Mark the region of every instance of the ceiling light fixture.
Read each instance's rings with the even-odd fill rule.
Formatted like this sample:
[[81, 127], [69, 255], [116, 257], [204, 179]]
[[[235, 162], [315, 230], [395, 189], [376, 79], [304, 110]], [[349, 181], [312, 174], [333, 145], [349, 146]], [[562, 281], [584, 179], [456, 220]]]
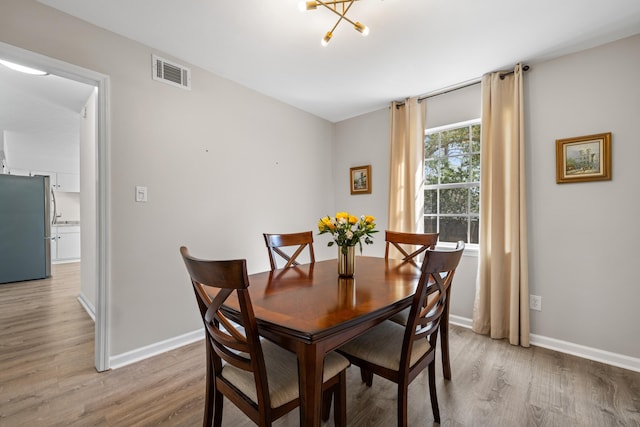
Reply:
[[45, 76], [50, 73], [44, 71], [28, 67], [18, 64], [13, 63], [5, 60], [0, 59], [0, 64], [1, 64], [13, 70], [32, 75]]
[[340, 17], [339, 18], [331, 30], [326, 33], [321, 42], [322, 46], [327, 46], [333, 35], [333, 33], [343, 19], [353, 25], [355, 30], [359, 32], [364, 36], [369, 35], [369, 28], [365, 25], [357, 21], [355, 22], [348, 18], [346, 15], [353, 4], [356, 0], [336, 0], [332, 1], [313, 0], [309, 1], [304, 1], [300, 3], [300, 10], [316, 10], [319, 6], [323, 6]]

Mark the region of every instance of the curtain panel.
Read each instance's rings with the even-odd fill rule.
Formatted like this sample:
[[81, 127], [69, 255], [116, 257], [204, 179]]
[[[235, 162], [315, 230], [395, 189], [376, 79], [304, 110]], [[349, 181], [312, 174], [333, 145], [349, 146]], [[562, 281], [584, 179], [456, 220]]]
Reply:
[[529, 346], [528, 268], [525, 169], [525, 156], [522, 67], [519, 63], [512, 73], [498, 72], [487, 74], [482, 78], [481, 169], [479, 259], [479, 271], [473, 315], [473, 330], [478, 333], [487, 334], [496, 339], [507, 338], [512, 345]]
[[426, 103], [419, 101], [417, 97], [407, 99], [403, 102], [392, 102], [390, 109], [390, 151], [388, 221], [388, 230], [414, 233], [423, 231], [424, 199], [424, 132], [426, 108]]

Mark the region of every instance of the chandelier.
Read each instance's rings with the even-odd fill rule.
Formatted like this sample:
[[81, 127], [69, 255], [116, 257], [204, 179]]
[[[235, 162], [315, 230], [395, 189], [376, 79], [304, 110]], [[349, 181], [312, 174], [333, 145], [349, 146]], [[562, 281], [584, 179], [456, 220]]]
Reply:
[[349, 22], [353, 26], [356, 31], [360, 32], [363, 36], [367, 36], [369, 33], [369, 28], [365, 25], [357, 21], [355, 22], [348, 18], [346, 15], [353, 4], [356, 0], [336, 0], [332, 1], [313, 0], [300, 3], [301, 10], [316, 10], [318, 6], [322, 6], [334, 13], [339, 17], [332, 29], [326, 33], [321, 42], [322, 46], [327, 46], [333, 35], [333, 33], [342, 20]]

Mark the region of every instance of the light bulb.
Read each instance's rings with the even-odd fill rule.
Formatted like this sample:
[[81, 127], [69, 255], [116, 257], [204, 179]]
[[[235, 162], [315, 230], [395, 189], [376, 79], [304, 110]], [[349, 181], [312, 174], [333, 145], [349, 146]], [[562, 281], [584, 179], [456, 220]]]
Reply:
[[310, 1], [301, 1], [299, 4], [299, 9], [302, 11], [310, 10], [314, 10], [317, 9], [317, 2], [314, 0]]
[[328, 31], [326, 34], [323, 38], [321, 42], [322, 46], [325, 47], [327, 46], [332, 37], [332, 32]]
[[365, 25], [359, 22], [356, 22], [354, 26], [354, 28], [364, 36], [367, 36], [369, 33], [369, 28]]

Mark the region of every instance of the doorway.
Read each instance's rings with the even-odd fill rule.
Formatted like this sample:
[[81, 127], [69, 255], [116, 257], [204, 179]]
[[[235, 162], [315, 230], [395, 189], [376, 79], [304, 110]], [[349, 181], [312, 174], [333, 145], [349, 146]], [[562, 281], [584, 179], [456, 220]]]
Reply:
[[[107, 226], [108, 198], [107, 178], [108, 168], [107, 148], [108, 140], [108, 119], [107, 114], [109, 77], [96, 72], [0, 42], [0, 58], [15, 63], [45, 71], [52, 75], [91, 86], [95, 88], [82, 113], [84, 122], [81, 132], [83, 141], [89, 148], [87, 156], [81, 156], [81, 170], [87, 171], [91, 175], [83, 177], [85, 181], [95, 185], [84, 185], [80, 195], [82, 205], [89, 206], [88, 211], [92, 211], [91, 215], [85, 218], [88, 227], [82, 227], [82, 233], [94, 238], [83, 239], [82, 257], [84, 262], [91, 266], [90, 271], [83, 275], [83, 279], [95, 283], [94, 306], [95, 328], [94, 365], [98, 371], [109, 370], [108, 337], [108, 254], [106, 250], [108, 234]], [[89, 118], [93, 123], [88, 124]]]

